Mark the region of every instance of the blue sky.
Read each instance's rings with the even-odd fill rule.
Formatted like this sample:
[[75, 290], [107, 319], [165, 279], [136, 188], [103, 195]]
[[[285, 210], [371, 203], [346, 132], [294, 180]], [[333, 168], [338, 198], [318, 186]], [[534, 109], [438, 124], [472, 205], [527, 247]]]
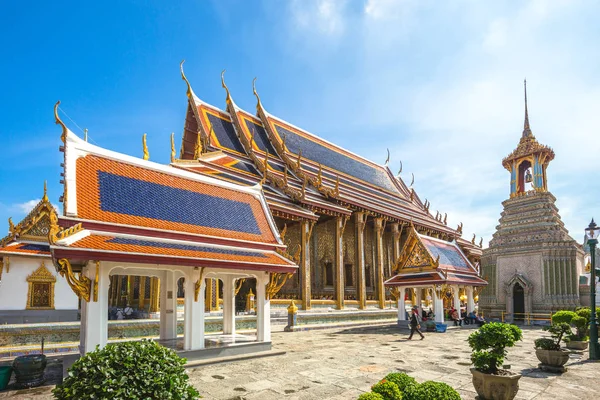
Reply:
[[523, 126], [523, 77], [528, 79], [530, 122], [536, 138], [555, 149], [556, 157], [548, 169], [549, 189], [554, 193], [565, 224], [578, 241], [592, 216], [600, 217], [600, 188], [597, 178], [600, 83], [599, 4], [591, 1], [461, 1], [445, 2], [401, 0], [199, 1], [36, 2], [25, 7], [18, 2], [4, 2], [0, 16], [0, 43], [3, 54], [0, 66], [3, 161], [0, 165], [0, 237], [7, 229], [7, 217], [19, 220], [41, 196], [44, 179], [48, 180], [50, 199], [58, 205], [61, 155], [58, 151], [60, 128], [54, 124], [52, 106], [60, 98], [64, 121], [74, 132], [83, 135], [79, 128], [88, 128], [91, 142], [118, 152], [141, 156], [141, 136], [146, 131], [152, 161], [168, 163], [170, 132], [175, 132], [177, 145], [181, 137], [186, 106], [185, 85], [179, 76], [178, 63], [186, 58], [185, 70], [198, 97], [224, 109], [224, 92], [220, 85], [220, 70], [226, 69], [226, 80], [238, 106], [253, 112], [252, 77], [258, 77], [257, 86], [267, 111], [381, 164], [390, 148], [392, 169], [404, 162], [403, 178], [409, 182], [413, 172], [417, 194], [431, 201], [431, 211], [447, 212], [450, 225], [464, 222], [465, 238], [476, 234], [490, 240], [509, 190], [509, 174], [501, 167], [501, 159], [516, 148]]

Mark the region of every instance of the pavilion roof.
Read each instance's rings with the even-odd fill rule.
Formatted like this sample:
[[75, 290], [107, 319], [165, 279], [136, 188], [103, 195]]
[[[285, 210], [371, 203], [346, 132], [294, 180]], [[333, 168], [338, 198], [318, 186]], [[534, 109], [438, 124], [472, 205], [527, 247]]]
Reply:
[[107, 260], [124, 260], [197, 266], [215, 266], [293, 272], [297, 269], [294, 263], [276, 253], [285, 250], [260, 185], [245, 186], [105, 150], [80, 139], [63, 126], [65, 141], [65, 192], [64, 196], [65, 214], [58, 222], [65, 228], [58, 233], [56, 223], [51, 229], [51, 250], [55, 258]]

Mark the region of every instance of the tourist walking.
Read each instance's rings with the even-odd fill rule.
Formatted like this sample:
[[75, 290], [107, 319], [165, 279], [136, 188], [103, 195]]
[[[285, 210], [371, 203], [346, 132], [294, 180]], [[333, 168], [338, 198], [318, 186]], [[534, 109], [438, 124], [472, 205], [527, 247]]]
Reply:
[[412, 310], [410, 322], [410, 327], [411, 331], [408, 340], [411, 340], [414, 333], [416, 332], [421, 336], [421, 340], [423, 340], [424, 336], [420, 330], [419, 315], [417, 306], [416, 308], [415, 306]]

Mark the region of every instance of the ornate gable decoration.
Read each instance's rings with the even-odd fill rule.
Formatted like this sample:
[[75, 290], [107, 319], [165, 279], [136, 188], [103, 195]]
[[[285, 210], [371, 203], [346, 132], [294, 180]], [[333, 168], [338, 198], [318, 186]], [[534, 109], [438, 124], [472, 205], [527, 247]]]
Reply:
[[411, 224], [409, 235], [397, 261], [394, 270], [398, 272], [405, 270], [413, 272], [416, 268], [419, 271], [436, 269], [439, 265], [439, 261], [434, 259], [421, 241], [413, 225]]
[[48, 270], [43, 261], [39, 268], [26, 278], [26, 282], [38, 282], [51, 283], [56, 282], [56, 277]]
[[28, 291], [26, 309], [54, 309], [54, 289], [56, 278], [45, 266], [44, 262], [42, 262], [39, 268], [26, 278], [28, 285]]
[[3, 247], [10, 242], [20, 238], [29, 240], [46, 242], [48, 233], [50, 226], [50, 215], [56, 215], [57, 212], [50, 202], [47, 196], [47, 186], [44, 182], [44, 193], [42, 199], [24, 219], [16, 225], [12, 222], [12, 218], [9, 218], [9, 234], [0, 241], [0, 247]]

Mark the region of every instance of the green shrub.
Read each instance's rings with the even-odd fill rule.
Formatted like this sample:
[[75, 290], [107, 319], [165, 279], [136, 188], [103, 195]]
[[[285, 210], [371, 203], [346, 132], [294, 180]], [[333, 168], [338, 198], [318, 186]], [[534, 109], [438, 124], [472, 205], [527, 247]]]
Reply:
[[383, 380], [376, 384], [371, 387], [372, 392], [380, 394], [384, 400], [402, 400], [402, 394], [398, 387], [395, 383], [383, 379]]
[[577, 316], [576, 312], [564, 310], [563, 311], [559, 311], [553, 314], [551, 318], [552, 325], [553, 324], [558, 324], [563, 323], [570, 324], [573, 317]]
[[[536, 349], [553, 350], [557, 351], [561, 349], [560, 343], [564, 336], [572, 335], [572, 331], [570, 325], [564, 322], [553, 324], [552, 325], [543, 327], [543, 330], [548, 332], [552, 335], [552, 339], [536, 339], [535, 344]], [[554, 343], [552, 347], [547, 340], [550, 340]], [[544, 348], [538, 346], [538, 342], [542, 346], [544, 346]]]
[[577, 317], [585, 318], [585, 323], [578, 322], [583, 327], [581, 329], [572, 319], [572, 323], [576, 328], [578, 332], [577, 333], [581, 340], [585, 340], [584, 338], [589, 335], [589, 326], [591, 318], [591, 309], [588, 307], [581, 307], [576, 310]]
[[357, 400], [384, 400], [384, 397], [377, 393], [369, 392], [368, 393], [364, 393], [359, 396]]
[[539, 338], [534, 341], [534, 344], [536, 349], [545, 350], [560, 350], [560, 347], [557, 348], [556, 344], [555, 344], [554, 340], [547, 338]]
[[521, 329], [514, 325], [510, 325], [497, 322], [493, 322], [482, 326], [468, 337], [468, 342], [473, 351], [471, 356], [471, 360], [478, 371], [485, 373], [493, 374], [497, 372], [499, 366], [501, 366], [507, 353], [506, 347], [513, 347], [517, 341], [522, 339], [522, 333]]
[[414, 386], [418, 384], [415, 379], [404, 373], [390, 373], [383, 379], [392, 382], [397, 385], [397, 386], [401, 392], [405, 392], [406, 386]]
[[578, 309], [574, 312], [578, 315], [577, 316], [585, 318], [588, 324], [591, 318], [591, 309], [588, 307], [579, 307], [581, 308], [576, 308]]
[[86, 354], [76, 361], [69, 369], [67, 378], [52, 391], [56, 399], [159, 399], [188, 400], [199, 399], [199, 392], [188, 383], [188, 377], [184, 369], [185, 359], [181, 358], [172, 350], [166, 348], [153, 341], [147, 340], [110, 344], [105, 347]]
[[587, 331], [589, 330], [588, 326], [588, 322], [585, 317], [584, 317], [577, 315], [573, 317], [570, 324], [576, 328], [576, 338], [571, 340], [584, 340], [587, 335]]
[[446, 383], [431, 381], [427, 381], [417, 386], [416, 391], [416, 395], [415, 399], [422, 400], [462, 400], [458, 392]]

